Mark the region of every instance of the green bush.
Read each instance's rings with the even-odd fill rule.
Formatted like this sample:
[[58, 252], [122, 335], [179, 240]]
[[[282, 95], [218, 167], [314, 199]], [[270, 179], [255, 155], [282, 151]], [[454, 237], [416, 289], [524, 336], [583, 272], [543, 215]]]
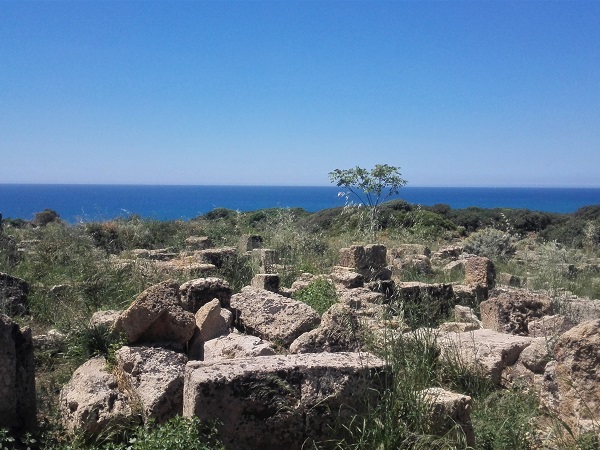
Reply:
[[500, 390], [494, 392], [486, 398], [481, 400], [478, 405], [474, 408], [472, 416], [473, 425], [477, 433], [477, 449], [486, 450], [504, 450], [508, 449], [515, 450], [525, 450], [531, 448], [529, 437], [532, 427], [533, 418], [537, 416], [539, 402], [535, 395], [517, 390]]
[[81, 435], [68, 443], [57, 444], [47, 443], [45, 448], [51, 450], [183, 450], [224, 450], [223, 446], [218, 440], [216, 427], [203, 423], [197, 417], [187, 418], [176, 416], [163, 424], [157, 425], [153, 423], [149, 423], [144, 426], [139, 426], [131, 430], [120, 430], [124, 433], [117, 434], [122, 438], [115, 441], [107, 438], [105, 442], [93, 444], [88, 443]]
[[302, 302], [310, 306], [320, 314], [322, 314], [338, 301], [337, 294], [334, 286], [328, 281], [319, 277], [305, 287], [300, 289], [294, 293], [293, 298]]
[[515, 253], [515, 247], [511, 237], [508, 233], [492, 228], [485, 228], [481, 230], [473, 233], [464, 241], [464, 248], [466, 252], [481, 256], [484, 256], [494, 260], [503, 260]]

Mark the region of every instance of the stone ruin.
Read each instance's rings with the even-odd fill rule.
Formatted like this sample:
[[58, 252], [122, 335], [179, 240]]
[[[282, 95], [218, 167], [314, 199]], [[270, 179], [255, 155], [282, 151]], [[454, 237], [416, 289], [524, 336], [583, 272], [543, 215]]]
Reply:
[[[111, 370], [102, 356], [90, 360], [77, 369], [60, 394], [60, 408], [65, 429], [97, 435], [112, 426], [154, 420], [159, 424], [177, 415], [221, 421], [220, 435], [227, 449], [263, 448], [278, 449], [283, 438], [291, 450], [313, 441], [335, 438], [332, 424], [337, 416], [348, 417], [365, 409], [365, 401], [376, 402], [388, 372], [384, 361], [365, 351], [365, 336], [375, 347], [385, 345], [385, 340], [420, 333], [405, 326], [400, 316], [391, 316], [386, 308], [392, 288], [397, 302], [439, 301], [454, 312], [455, 321], [443, 324], [434, 333], [443, 358], [456, 358], [500, 386], [524, 382], [539, 394], [544, 406], [561, 417], [576, 432], [596, 431], [593, 420], [600, 415], [600, 407], [589, 399], [600, 398], [597, 354], [600, 320], [577, 322], [556, 313], [548, 296], [508, 285], [496, 285], [494, 266], [489, 259], [463, 254], [455, 247], [434, 252], [418, 246], [388, 250], [381, 245], [351, 247], [340, 251], [340, 264], [329, 275], [303, 275], [287, 290], [279, 288], [279, 277], [273, 273], [258, 274], [246, 288], [234, 295], [227, 282], [218, 278], [197, 278], [180, 285], [172, 280], [159, 283], [142, 292], [126, 311], [96, 312], [91, 324], [106, 324], [126, 338], [126, 344], [116, 352]], [[1, 363], [6, 401], [0, 411], [0, 426], [30, 426], [35, 417], [35, 398], [30, 331], [21, 329], [5, 316], [0, 316], [5, 360]], [[443, 434], [458, 423], [470, 445], [477, 441], [469, 417], [471, 398], [432, 387], [421, 393], [431, 407], [432, 433]], [[464, 274], [463, 282], [430, 284], [402, 281], [399, 277], [410, 258], [425, 267], [446, 267], [457, 261]], [[290, 293], [321, 277], [333, 284], [340, 300], [321, 316], [310, 307], [289, 297]], [[206, 245], [203, 240], [189, 243], [196, 248]], [[477, 316], [471, 306], [479, 306], [481, 317]]]

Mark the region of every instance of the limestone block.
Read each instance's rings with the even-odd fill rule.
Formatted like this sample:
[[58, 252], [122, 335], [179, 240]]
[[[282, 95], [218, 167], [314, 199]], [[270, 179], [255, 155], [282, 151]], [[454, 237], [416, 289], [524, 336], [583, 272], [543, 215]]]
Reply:
[[299, 450], [314, 442], [336, 437], [334, 432], [336, 421], [348, 420], [356, 414], [365, 411], [367, 403], [376, 404], [378, 395], [383, 386], [384, 361], [366, 353], [318, 353], [310, 354], [235, 359], [216, 362], [189, 362], [185, 369], [183, 417], [198, 416], [202, 421], [218, 419], [221, 423], [220, 436], [227, 450], [258, 448], [265, 450], [280, 450], [283, 444], [287, 450]]
[[552, 305], [551, 300], [548, 296], [531, 292], [523, 289], [513, 288], [506, 290], [497, 290], [492, 292], [489, 299], [480, 304], [481, 319], [484, 327], [501, 332], [526, 336], [529, 332], [528, 328], [529, 322], [552, 313]]
[[184, 369], [188, 358], [184, 355], [167, 349], [156, 347], [132, 347], [124, 346], [116, 352], [116, 369], [122, 376], [128, 387], [135, 395], [136, 400], [141, 404], [142, 414], [144, 421], [151, 419], [159, 423], [163, 423], [173, 417], [182, 413], [183, 393], [183, 381]]
[[35, 422], [36, 412], [35, 367], [31, 332], [29, 328], [21, 329], [18, 324], [4, 314], [0, 314], [0, 428], [31, 428]]
[[431, 433], [442, 436], [453, 430], [456, 425], [460, 426], [464, 435], [467, 444], [471, 447], [475, 447], [475, 435], [470, 414], [472, 407], [472, 397], [448, 391], [442, 388], [429, 388], [423, 391], [424, 399], [428, 405], [429, 409], [429, 416]]
[[97, 435], [110, 427], [116, 427], [120, 425], [130, 424], [134, 413], [130, 405], [130, 397], [118, 389], [118, 384], [115, 376], [106, 370], [106, 360], [102, 357], [96, 357], [86, 362], [75, 371], [70, 380], [63, 388], [60, 395], [59, 407], [63, 425], [69, 433], [78, 430], [90, 435]]
[[185, 309], [195, 314], [200, 307], [216, 298], [219, 299], [221, 307], [225, 308], [229, 307], [232, 291], [228, 282], [219, 278], [213, 277], [201, 278], [188, 281], [180, 286], [181, 299]]
[[532, 338], [521, 336], [516, 336], [500, 333], [486, 328], [473, 331], [461, 333], [441, 334], [438, 341], [442, 354], [441, 358], [447, 358], [453, 361], [457, 361], [475, 370], [479, 370], [483, 376], [489, 377], [494, 384], [500, 384], [502, 372], [505, 368], [514, 364], [523, 350], [531, 343]]
[[270, 274], [257, 274], [252, 278], [251, 282], [251, 286], [255, 288], [267, 290], [273, 292], [279, 292], [280, 278], [278, 274], [268, 273]]
[[303, 303], [272, 292], [247, 286], [239, 293], [232, 296], [231, 301], [231, 308], [234, 313], [234, 322], [236, 327], [242, 331], [274, 342], [279, 342], [285, 345], [291, 344], [299, 335], [316, 327], [320, 321], [320, 316], [314, 309]]
[[166, 341], [186, 344], [193, 335], [195, 327], [195, 319], [193, 314], [183, 309], [179, 299], [179, 285], [173, 281], [166, 281], [150, 287], [137, 297], [130, 307], [120, 315], [115, 324], [115, 332], [125, 334], [128, 343]]
[[275, 352], [273, 344], [258, 337], [234, 332], [227, 335], [215, 338], [204, 343], [204, 362], [239, 358], [254, 357], [274, 355]]

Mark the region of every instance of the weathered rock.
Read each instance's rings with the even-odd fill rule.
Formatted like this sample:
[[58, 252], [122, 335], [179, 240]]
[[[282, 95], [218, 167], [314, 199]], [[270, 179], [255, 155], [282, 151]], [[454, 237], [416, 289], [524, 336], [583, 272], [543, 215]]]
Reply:
[[106, 310], [104, 311], [98, 311], [92, 314], [89, 325], [91, 327], [105, 327], [111, 331], [119, 317], [123, 312], [119, 310]]
[[390, 299], [394, 296], [396, 284], [394, 280], [388, 279], [390, 280], [374, 280], [369, 282], [365, 284], [365, 287], [374, 292], [376, 292], [384, 295], [386, 299]]
[[429, 304], [431, 313], [437, 317], [441, 317], [448, 316], [451, 310], [454, 306], [454, 296], [452, 284], [430, 284], [419, 282], [404, 282], [397, 285], [397, 292], [401, 301], [417, 304]]
[[475, 435], [470, 414], [472, 406], [472, 397], [448, 391], [442, 388], [429, 388], [423, 391], [425, 401], [429, 407], [429, 416], [430, 430], [433, 434], [443, 436], [455, 429], [456, 425], [460, 426], [466, 442], [470, 447], [474, 447], [475, 443]]
[[600, 416], [600, 357], [600, 319], [580, 324], [566, 332], [558, 338], [554, 350], [555, 364], [546, 370], [545, 376], [551, 380], [547, 395], [554, 400], [550, 403], [559, 417], [566, 422], [576, 434], [580, 432], [590, 432], [597, 433], [597, 421]]
[[188, 250], [203, 250], [208, 249], [212, 247], [212, 242], [210, 238], [205, 236], [191, 236], [185, 239], [185, 244]]
[[360, 274], [349, 268], [344, 267], [340, 266], [336, 266], [332, 272], [330, 277], [334, 284], [347, 289], [351, 289], [365, 286], [364, 285], [364, 277]]
[[251, 286], [255, 288], [267, 290], [273, 292], [279, 292], [280, 278], [278, 274], [268, 273], [270, 274], [257, 274], [252, 278], [251, 282]]
[[29, 328], [22, 329], [6, 315], [0, 313], [0, 428], [31, 428], [35, 422], [36, 412], [35, 367], [31, 332]]
[[374, 244], [364, 246], [355, 245], [349, 248], [342, 248], [340, 251], [340, 266], [353, 268], [359, 273], [363, 275], [367, 281], [378, 279], [389, 279], [391, 275], [391, 271], [387, 267], [386, 254], [387, 250], [384, 245]]
[[67, 341], [67, 336], [59, 331], [55, 329], [51, 329], [45, 334], [39, 334], [32, 337], [32, 343], [34, 348], [46, 351], [52, 354], [56, 354], [60, 352], [64, 348]]
[[464, 252], [464, 247], [460, 246], [448, 246], [439, 249], [439, 250], [433, 253], [432, 257], [439, 260], [456, 259]]
[[456, 322], [475, 323], [479, 328], [483, 328], [482, 323], [477, 316], [473, 309], [469, 307], [460, 305], [456, 305], [454, 309]]
[[346, 289], [338, 291], [339, 301], [353, 308], [360, 308], [370, 304], [382, 304], [385, 300], [385, 296], [381, 293], [373, 291], [367, 288], [355, 288], [353, 289]]
[[228, 310], [221, 308], [219, 299], [215, 299], [200, 308], [195, 315], [196, 323], [196, 329], [192, 338], [189, 344], [188, 357], [193, 360], [201, 360], [204, 358], [203, 353], [204, 343], [212, 339], [228, 334], [230, 330], [232, 319], [232, 313]]
[[521, 289], [513, 288], [514, 289], [493, 292], [488, 300], [484, 301], [480, 304], [481, 319], [484, 327], [501, 332], [526, 336], [528, 333], [528, 325], [530, 321], [541, 318], [541, 317], [552, 313], [552, 307], [551, 300], [548, 296]]
[[505, 285], [513, 287], [521, 287], [525, 284], [524, 280], [520, 277], [507, 273], [499, 273], [497, 277], [497, 282], [498, 280], [499, 284]]
[[523, 350], [520, 355], [519, 360], [526, 368], [536, 374], [543, 374], [546, 365], [552, 358], [550, 350], [550, 342], [543, 337], [532, 339], [530, 345]]
[[302, 273], [292, 284], [291, 288], [293, 292], [297, 291], [307, 286], [314, 281], [319, 278], [323, 278], [325, 277], [315, 275], [310, 273]]
[[259, 358], [246, 358], [212, 363], [200, 362], [191, 362], [186, 366], [183, 415], [187, 417], [197, 416], [202, 420], [219, 420], [222, 424], [219, 435], [228, 450], [259, 448], [263, 450], [280, 450], [283, 446], [290, 450], [298, 450], [314, 441], [335, 437], [333, 424], [340, 420], [346, 420], [365, 411], [367, 398], [373, 405], [377, 400], [377, 393], [381, 388], [385, 363], [374, 356], [362, 353], [321, 353], [284, 356], [267, 356]]
[[115, 324], [115, 332], [125, 334], [128, 343], [145, 342], [158, 342], [165, 341], [186, 344], [193, 335], [195, 328], [195, 316], [182, 308], [179, 297], [179, 285], [173, 281], [165, 281], [149, 288], [139, 295], [129, 308], [120, 315]]
[[532, 339], [528, 337], [508, 335], [487, 329], [480, 329], [470, 332], [441, 334], [438, 340], [442, 353], [442, 357], [454, 362], [459, 363], [480, 371], [482, 375], [488, 377], [496, 384], [500, 384], [502, 371], [507, 367], [514, 364], [523, 350], [531, 343]]
[[544, 316], [539, 319], [532, 320], [528, 324], [528, 328], [529, 336], [534, 338], [541, 337], [548, 339], [554, 338], [575, 326], [575, 323], [565, 316], [561, 315], [553, 315], [551, 316]]
[[396, 258], [391, 261], [390, 266], [392, 267], [392, 271], [403, 272], [409, 272], [417, 274], [429, 274], [433, 272], [430, 259], [426, 256], [422, 255], [407, 255], [400, 258]]
[[600, 318], [600, 300], [595, 299], [583, 298], [573, 296], [570, 298], [564, 299], [564, 308], [568, 314], [569, 318], [574, 322], [579, 323]]
[[442, 268], [443, 272], [448, 273], [455, 272], [453, 271], [462, 272], [464, 276], [465, 264], [466, 259], [462, 258], [464, 259], [453, 260], [448, 263]]
[[274, 355], [276, 353], [273, 344], [258, 337], [238, 333], [234, 332], [227, 335], [218, 337], [204, 343], [204, 362], [212, 362], [222, 360], [238, 358], [254, 357]]
[[473, 256], [475, 257], [470, 257], [465, 260], [465, 275], [464, 284], [470, 284], [488, 287], [490, 289], [494, 288], [495, 280], [495, 268], [493, 263], [489, 258]]
[[25, 281], [19, 278], [0, 272], [0, 312], [3, 312], [11, 316], [18, 316], [28, 314], [28, 302], [29, 284]]
[[276, 251], [272, 249], [261, 249], [252, 249], [252, 255], [259, 267], [259, 270], [265, 273], [276, 273], [277, 271], [278, 256]]
[[194, 252], [194, 256], [201, 261], [211, 264], [220, 269], [226, 262], [230, 260], [236, 256], [236, 247], [224, 247], [222, 248], [199, 250]]
[[106, 360], [100, 356], [86, 362], [75, 371], [70, 380], [63, 388], [60, 395], [59, 407], [63, 425], [70, 433], [78, 430], [90, 435], [97, 435], [108, 428], [131, 423], [134, 413], [130, 405], [131, 398], [119, 390], [116, 378], [106, 370]]
[[143, 249], [135, 249], [130, 251], [131, 254], [137, 258], [147, 259], [159, 261], [167, 261], [174, 258], [178, 256], [178, 254], [174, 252], [172, 248], [166, 248], [162, 249], [157, 249], [153, 250]]
[[387, 254], [387, 259], [388, 265], [391, 265], [393, 260], [398, 258], [402, 258], [406, 256], [413, 255], [420, 255], [428, 257], [431, 255], [431, 251], [427, 246], [420, 244], [402, 244], [400, 246], [388, 249]]
[[159, 423], [163, 423], [173, 417], [182, 413], [183, 395], [183, 376], [187, 358], [183, 355], [168, 349], [148, 347], [132, 347], [124, 346], [115, 353], [116, 361], [116, 369], [121, 375], [130, 391], [134, 396], [136, 401], [141, 407], [141, 411], [144, 421], [151, 419]]
[[219, 299], [221, 307], [225, 308], [229, 307], [232, 293], [231, 287], [227, 281], [213, 277], [207, 278], [200, 278], [188, 281], [180, 286], [180, 291], [182, 302], [186, 310], [195, 313], [205, 304], [216, 298]]
[[323, 314], [319, 327], [301, 335], [290, 345], [290, 353], [345, 352], [358, 351], [362, 345], [359, 334], [359, 325], [357, 316], [354, 310], [345, 304], [335, 304]]
[[240, 330], [274, 342], [280, 342], [284, 345], [289, 345], [301, 334], [312, 329], [320, 323], [320, 316], [314, 309], [303, 303], [266, 290], [249, 287], [244, 287], [241, 292], [232, 296], [231, 301], [231, 308], [234, 313], [234, 323]]
[[487, 287], [478, 285], [471, 285], [453, 284], [453, 291], [456, 302], [463, 305], [479, 305], [480, 303], [488, 298], [488, 293], [489, 291]]
[[465, 332], [472, 331], [482, 328], [478, 324], [471, 322], [446, 322], [441, 324], [440, 324], [438, 328], [440, 332], [447, 333], [453, 332], [454, 333], [460, 333]]
[[213, 264], [208, 263], [194, 255], [181, 254], [172, 259], [164, 261], [153, 261], [152, 268], [165, 276], [176, 276], [183, 275], [187, 277], [199, 276], [204, 273], [214, 271], [217, 267]]
[[242, 253], [248, 252], [253, 250], [262, 248], [263, 242], [263, 238], [259, 235], [242, 235], [238, 242], [238, 250]]

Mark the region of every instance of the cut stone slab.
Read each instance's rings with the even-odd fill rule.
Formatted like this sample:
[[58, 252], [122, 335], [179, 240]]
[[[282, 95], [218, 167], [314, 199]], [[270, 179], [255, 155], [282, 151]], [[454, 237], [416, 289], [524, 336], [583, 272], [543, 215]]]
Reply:
[[542, 337], [550, 340], [567, 331], [575, 326], [575, 323], [567, 317], [563, 315], [554, 315], [550, 316], [544, 316], [539, 319], [533, 320], [528, 323], [528, 331], [530, 337]]
[[280, 276], [277, 274], [270, 273], [268, 274], [257, 274], [252, 278], [251, 282], [251, 286], [261, 289], [267, 290], [273, 292], [278, 292], [280, 284]]
[[[554, 410], [559, 417], [567, 423], [576, 434], [584, 432], [598, 433], [597, 421], [600, 416], [600, 358], [600, 320], [593, 320], [577, 325], [559, 337], [554, 348], [555, 363], [553, 367], [546, 367], [545, 377], [554, 378], [554, 393], [549, 389], [555, 401]], [[553, 368], [554, 374], [550, 375]]]
[[473, 256], [466, 259], [464, 264], [465, 274], [464, 284], [470, 284], [488, 287], [490, 289], [494, 287], [495, 281], [495, 267], [492, 261], [486, 257]]
[[551, 355], [550, 348], [551, 343], [544, 336], [539, 338], [534, 338], [529, 346], [524, 349], [520, 354], [519, 361], [529, 370], [536, 374], [543, 374], [547, 363], [554, 357]]
[[529, 332], [528, 328], [529, 322], [535, 320], [552, 313], [552, 305], [550, 297], [523, 289], [515, 288], [497, 290], [490, 293], [490, 298], [480, 304], [481, 319], [484, 327], [493, 330], [506, 333], [527, 336]]
[[219, 278], [213, 277], [201, 278], [188, 281], [179, 287], [183, 305], [185, 309], [195, 314], [202, 306], [216, 298], [219, 299], [221, 307], [225, 308], [229, 307], [232, 291], [228, 282]]
[[429, 388], [423, 391], [424, 399], [429, 407], [429, 416], [431, 432], [437, 435], [443, 436], [452, 431], [456, 425], [459, 425], [464, 435], [466, 442], [470, 447], [474, 447], [475, 443], [475, 434], [470, 415], [472, 404], [472, 397], [456, 393], [440, 388]]
[[29, 328], [21, 329], [18, 324], [4, 314], [0, 314], [0, 428], [14, 428], [29, 429], [34, 425], [36, 413], [35, 373], [34, 355], [31, 332]]
[[115, 332], [125, 334], [128, 343], [145, 342], [175, 342], [183, 345], [187, 343], [194, 333], [195, 327], [195, 319], [193, 314], [183, 309], [180, 303], [179, 294], [179, 286], [176, 282], [169, 280], [150, 287], [137, 297], [130, 307], [120, 315], [115, 324]]
[[183, 392], [183, 377], [187, 356], [167, 349], [156, 347], [131, 347], [125, 346], [118, 350], [115, 355], [117, 361], [116, 370], [121, 373], [128, 386], [135, 395], [136, 399], [141, 405], [144, 421], [152, 419], [159, 423], [163, 423], [174, 416], [182, 414]]
[[196, 322], [196, 329], [188, 347], [188, 357], [193, 360], [204, 360], [204, 343], [208, 341], [229, 333], [232, 322], [232, 315], [231, 311], [221, 308], [219, 299], [215, 299], [200, 308], [195, 314]]
[[377, 403], [378, 392], [382, 390], [385, 362], [372, 355], [363, 353], [321, 353], [283, 356], [267, 356], [259, 358], [245, 358], [211, 363], [203, 362], [190, 362], [186, 367], [185, 378], [183, 415], [209, 421], [217, 419], [221, 422], [220, 436], [227, 450], [238, 450], [254, 448], [264, 450], [281, 450], [282, 445], [289, 450], [300, 450], [313, 441], [319, 441], [336, 437], [333, 431], [337, 420], [346, 420], [365, 411], [367, 400], [373, 404]]
[[203, 356], [205, 362], [211, 362], [236, 358], [257, 357], [275, 355], [274, 347], [272, 343], [255, 336], [247, 335], [234, 332], [208, 341], [204, 343]]
[[301, 335], [290, 345], [290, 353], [346, 352], [358, 351], [362, 345], [359, 335], [359, 327], [358, 318], [354, 310], [345, 304], [333, 304], [323, 315], [319, 327]]
[[111, 331], [113, 329], [116, 322], [123, 311], [119, 310], [105, 310], [103, 311], [98, 311], [92, 314], [89, 324], [90, 327], [105, 327]]
[[333, 283], [347, 289], [358, 288], [364, 286], [364, 276], [355, 271], [350, 268], [340, 266], [336, 266], [330, 276]]
[[505, 368], [514, 364], [523, 350], [531, 343], [532, 338], [521, 336], [510, 335], [487, 329], [481, 329], [473, 331], [458, 333], [439, 334], [438, 343], [442, 353], [441, 357], [446, 358], [456, 363], [463, 364], [476, 370], [480, 370], [482, 375], [488, 377], [496, 384], [500, 384], [502, 372]]
[[298, 336], [316, 327], [320, 321], [320, 316], [313, 308], [299, 301], [288, 298], [272, 292], [247, 286], [243, 288], [241, 292], [232, 296], [231, 301], [231, 308], [234, 314], [234, 324], [240, 331], [257, 336], [270, 341], [290, 345]]
[[97, 435], [110, 427], [129, 424], [134, 413], [130, 406], [130, 398], [119, 390], [117, 381], [114, 375], [108, 372], [106, 368], [106, 360], [102, 357], [96, 357], [86, 362], [75, 371], [70, 380], [63, 388], [60, 395], [59, 407], [63, 426], [70, 432], [81, 431], [87, 435]]

